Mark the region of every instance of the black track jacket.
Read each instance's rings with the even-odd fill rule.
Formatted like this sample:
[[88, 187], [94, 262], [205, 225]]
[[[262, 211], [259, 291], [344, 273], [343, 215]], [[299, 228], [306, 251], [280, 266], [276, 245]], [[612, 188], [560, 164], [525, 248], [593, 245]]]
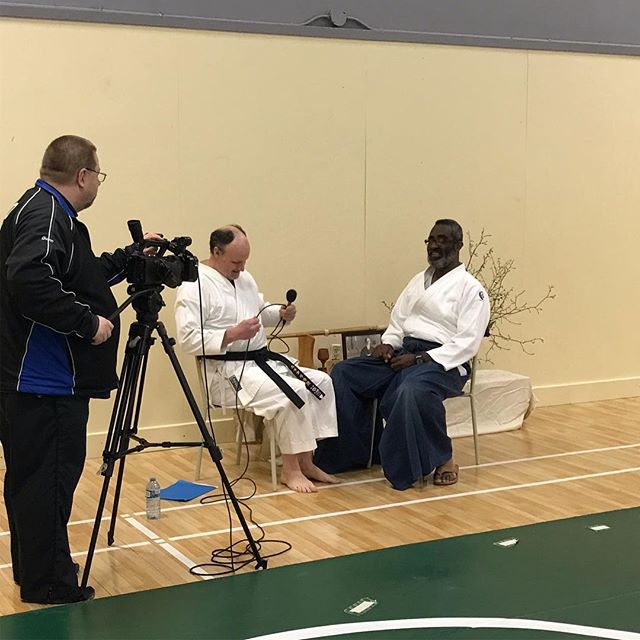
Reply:
[[55, 189], [41, 179], [16, 202], [3, 223], [0, 232], [0, 390], [48, 395], [78, 395], [94, 397], [108, 397], [111, 390], [117, 387], [116, 363], [119, 331], [119, 322], [115, 321], [112, 336], [101, 345], [93, 346], [90, 342], [98, 327], [97, 314], [107, 318], [118, 306], [109, 286], [123, 279], [128, 252], [122, 249], [96, 257], [92, 250], [88, 231], [69, 202]]

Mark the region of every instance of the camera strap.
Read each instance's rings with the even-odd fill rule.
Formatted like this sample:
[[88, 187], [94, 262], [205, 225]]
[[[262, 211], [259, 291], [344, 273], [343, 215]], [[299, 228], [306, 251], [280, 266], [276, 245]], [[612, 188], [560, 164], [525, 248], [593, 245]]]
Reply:
[[297, 408], [301, 409], [305, 403], [290, 385], [268, 364], [269, 360], [280, 362], [286, 366], [293, 375], [304, 383], [306, 388], [320, 401], [326, 394], [317, 386], [313, 383], [307, 375], [292, 362], [282, 354], [264, 348], [258, 350], [243, 352], [229, 352], [218, 355], [204, 355], [205, 359], [224, 361], [254, 361], [259, 368], [268, 376]]

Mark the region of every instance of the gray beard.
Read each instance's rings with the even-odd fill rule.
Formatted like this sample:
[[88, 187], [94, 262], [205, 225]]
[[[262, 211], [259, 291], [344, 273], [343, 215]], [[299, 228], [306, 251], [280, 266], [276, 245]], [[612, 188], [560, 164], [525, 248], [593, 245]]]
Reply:
[[442, 269], [450, 265], [453, 261], [451, 256], [443, 256], [436, 259], [432, 259], [428, 258], [428, 262], [430, 266], [434, 267], [436, 269]]

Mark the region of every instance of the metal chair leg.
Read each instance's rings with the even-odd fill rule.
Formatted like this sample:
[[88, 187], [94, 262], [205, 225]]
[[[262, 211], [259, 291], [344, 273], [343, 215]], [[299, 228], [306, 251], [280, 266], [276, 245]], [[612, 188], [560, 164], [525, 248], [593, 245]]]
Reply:
[[273, 491], [278, 491], [279, 485], [277, 475], [276, 451], [275, 432], [272, 425], [269, 425], [267, 428], [269, 432], [270, 444], [270, 457], [271, 473], [272, 485]]
[[372, 427], [371, 432], [370, 453], [367, 468], [371, 468], [372, 464], [376, 426], [377, 419], [378, 405], [379, 402], [377, 398], [374, 398], [373, 402], [372, 411]]
[[475, 459], [475, 464], [478, 465], [479, 463], [479, 447], [478, 440], [477, 421], [476, 414], [475, 403], [473, 395], [470, 395], [471, 410], [472, 424], [474, 445]]
[[196, 453], [195, 477], [195, 481], [200, 480], [201, 476], [201, 472], [202, 460], [204, 446], [202, 445], [197, 448]]
[[471, 365], [471, 372], [470, 389], [468, 395], [471, 407], [471, 417], [473, 436], [474, 441], [475, 463], [477, 466], [479, 463], [479, 447], [478, 440], [477, 419], [474, 395], [475, 387], [476, 373], [477, 357], [473, 357]]

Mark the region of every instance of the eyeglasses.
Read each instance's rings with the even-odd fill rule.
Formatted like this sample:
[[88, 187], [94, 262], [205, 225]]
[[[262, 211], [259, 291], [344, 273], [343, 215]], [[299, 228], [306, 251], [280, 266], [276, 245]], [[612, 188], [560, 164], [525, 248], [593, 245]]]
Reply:
[[438, 244], [439, 245], [447, 244], [451, 244], [454, 240], [452, 238], [448, 238], [445, 236], [435, 236], [437, 237], [432, 237], [425, 239], [424, 240], [424, 244], [427, 245], [432, 241]]
[[104, 182], [106, 180], [107, 174], [103, 172], [98, 171], [91, 168], [85, 167], [85, 170], [87, 170], [97, 174], [98, 176], [98, 180], [100, 184]]

